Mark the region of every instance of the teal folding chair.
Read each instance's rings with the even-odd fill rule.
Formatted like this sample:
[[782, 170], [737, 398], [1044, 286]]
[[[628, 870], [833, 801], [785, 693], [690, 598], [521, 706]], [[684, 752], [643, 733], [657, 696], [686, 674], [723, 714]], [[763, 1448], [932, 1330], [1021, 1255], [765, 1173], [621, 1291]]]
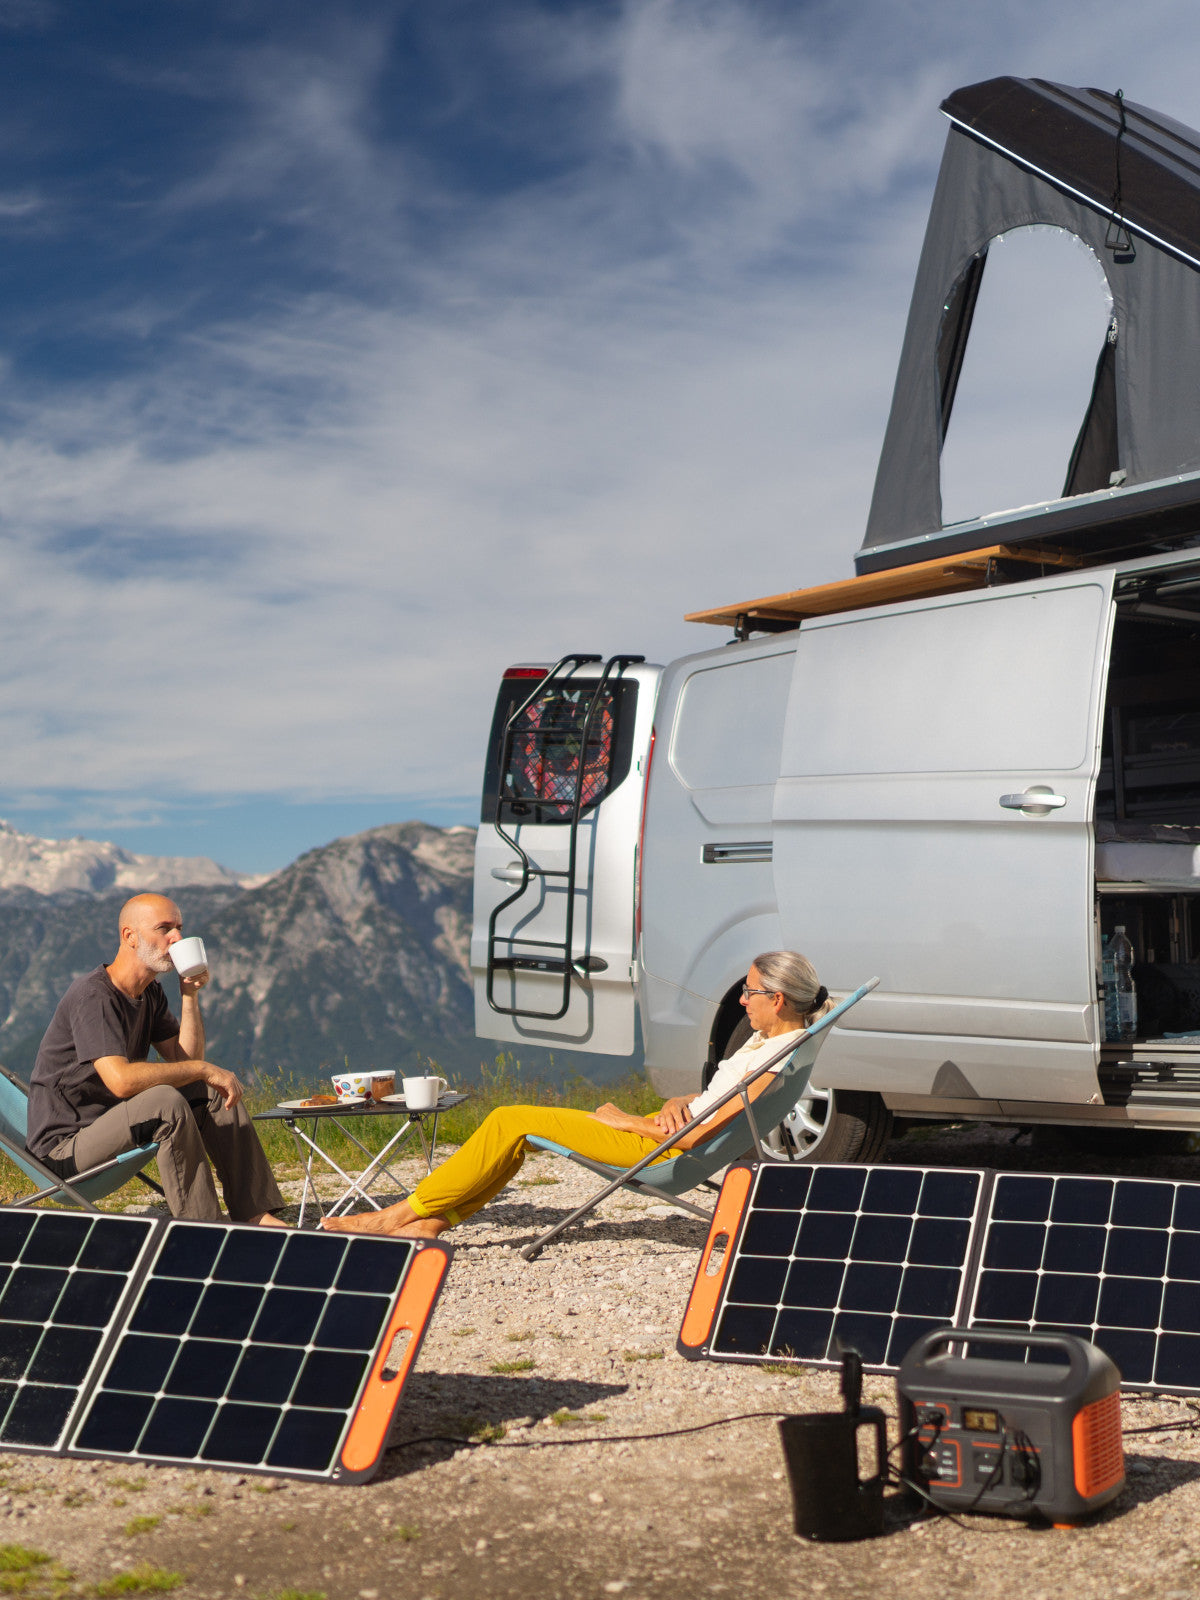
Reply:
[[68, 1179], [61, 1179], [25, 1148], [28, 1126], [28, 1089], [23, 1081], [6, 1068], [0, 1066], [0, 1150], [37, 1188], [37, 1192], [9, 1203], [13, 1207], [28, 1207], [46, 1198], [91, 1211], [99, 1210], [95, 1202], [113, 1193], [136, 1177], [161, 1196], [163, 1190], [140, 1170], [157, 1154], [157, 1142], [140, 1146]]
[[[745, 1159], [750, 1148], [752, 1160], [774, 1162], [780, 1159], [764, 1144], [759, 1125], [771, 1130], [794, 1108], [807, 1086], [816, 1058], [834, 1023], [879, 984], [874, 977], [844, 999], [805, 1032], [795, 1044], [766, 1057], [758, 1067], [699, 1117], [692, 1120], [629, 1168], [619, 1169], [593, 1160], [541, 1135], [527, 1135], [526, 1144], [573, 1161], [610, 1181], [592, 1199], [522, 1249], [520, 1255], [531, 1261], [559, 1234], [592, 1211], [602, 1200], [623, 1187], [660, 1198], [708, 1222], [712, 1214], [682, 1197], [687, 1191], [703, 1185], [714, 1187], [713, 1175], [735, 1161]], [[739, 1096], [744, 1108], [713, 1137], [673, 1157], [659, 1159], [700, 1123]], [[782, 1059], [787, 1060], [767, 1089], [751, 1103], [747, 1090]]]

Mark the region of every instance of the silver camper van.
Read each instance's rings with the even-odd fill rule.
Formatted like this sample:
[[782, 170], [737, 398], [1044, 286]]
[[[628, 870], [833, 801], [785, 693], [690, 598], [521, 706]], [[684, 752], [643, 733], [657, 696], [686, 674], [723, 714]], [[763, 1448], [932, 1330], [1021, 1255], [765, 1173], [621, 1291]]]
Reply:
[[[1029, 80], [1003, 79], [959, 91], [943, 105], [953, 123], [918, 275], [868, 531], [851, 580], [698, 613], [695, 620], [732, 625], [735, 640], [656, 669], [635, 656], [513, 668], [503, 681], [490, 738], [477, 857], [472, 949], [480, 1036], [632, 1054], [639, 1019], [648, 1073], [663, 1095], [696, 1090], [740, 1024], [739, 986], [755, 953], [774, 946], [803, 949], [835, 996], [878, 974], [881, 984], [834, 1033], [819, 1060], [819, 1083], [788, 1121], [791, 1140], [806, 1159], [871, 1159], [887, 1137], [893, 1116], [1200, 1130], [1200, 179], [1200, 136], [1108, 95]], [[1090, 244], [1111, 280], [1114, 314], [1061, 499], [965, 524], [941, 526], [937, 465], [988, 243], [1020, 218], [1069, 229]], [[1101, 951], [1121, 927], [1132, 945], [1139, 1020], [1134, 1038], [1106, 1040]], [[1124, 211], [1114, 220], [1108, 174], [1118, 139], [1126, 155]]]

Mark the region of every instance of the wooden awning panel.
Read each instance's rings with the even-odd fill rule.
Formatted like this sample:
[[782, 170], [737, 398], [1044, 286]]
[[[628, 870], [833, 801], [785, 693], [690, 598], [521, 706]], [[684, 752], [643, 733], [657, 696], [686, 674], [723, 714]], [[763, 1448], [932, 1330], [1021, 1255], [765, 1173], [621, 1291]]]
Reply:
[[1081, 565], [1079, 556], [1064, 550], [996, 545], [954, 556], [919, 563], [689, 614], [684, 620], [752, 629], [757, 621], [777, 627], [779, 623], [799, 623], [806, 618], [983, 587], [994, 577], [995, 563], [1013, 562], [1042, 567], [1069, 568]]

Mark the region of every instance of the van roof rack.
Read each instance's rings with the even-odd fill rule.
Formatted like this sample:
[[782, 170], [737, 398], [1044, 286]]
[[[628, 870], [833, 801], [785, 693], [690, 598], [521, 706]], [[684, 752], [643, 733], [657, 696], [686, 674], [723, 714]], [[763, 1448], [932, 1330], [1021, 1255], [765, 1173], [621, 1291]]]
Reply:
[[797, 627], [806, 618], [983, 587], [996, 583], [1034, 575], [1029, 569], [1080, 567], [1082, 558], [1071, 552], [1047, 547], [992, 545], [948, 558], [930, 560], [803, 589], [688, 614], [683, 620], [733, 626], [742, 639], [752, 631], [777, 632]]

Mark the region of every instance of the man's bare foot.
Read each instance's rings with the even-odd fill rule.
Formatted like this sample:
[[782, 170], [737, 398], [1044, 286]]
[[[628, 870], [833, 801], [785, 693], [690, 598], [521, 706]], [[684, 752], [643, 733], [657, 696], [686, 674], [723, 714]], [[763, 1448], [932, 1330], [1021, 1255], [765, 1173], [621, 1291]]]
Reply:
[[247, 1219], [248, 1225], [255, 1225], [273, 1227], [287, 1228], [291, 1225], [269, 1212], [263, 1212]]
[[422, 1218], [414, 1215], [409, 1219], [396, 1214], [403, 1210], [399, 1205], [380, 1211], [345, 1217], [326, 1217], [320, 1225], [324, 1230], [380, 1235], [391, 1237], [435, 1238], [450, 1226], [446, 1219], [436, 1217]]

